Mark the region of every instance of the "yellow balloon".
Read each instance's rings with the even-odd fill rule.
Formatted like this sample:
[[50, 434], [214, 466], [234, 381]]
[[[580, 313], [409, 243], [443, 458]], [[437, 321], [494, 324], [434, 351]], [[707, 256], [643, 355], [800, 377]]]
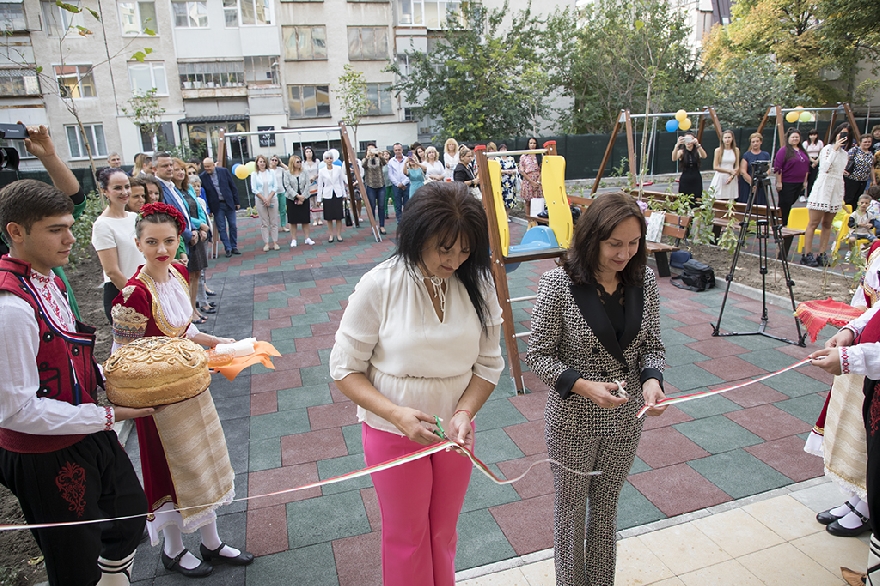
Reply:
[[245, 165], [241, 165], [236, 168], [235, 174], [237, 178], [244, 180], [249, 176], [250, 172]]
[[680, 123], [684, 122], [684, 121], [687, 117], [687, 112], [683, 109], [681, 109], [677, 111], [675, 115], [675, 119]]
[[692, 124], [691, 120], [689, 118], [685, 117], [684, 119], [679, 122], [679, 129], [683, 131], [687, 131], [691, 128]]
[[799, 112], [795, 111], [792, 111], [787, 113], [785, 118], [787, 122], [792, 123], [792, 124], [797, 122], [799, 118]]

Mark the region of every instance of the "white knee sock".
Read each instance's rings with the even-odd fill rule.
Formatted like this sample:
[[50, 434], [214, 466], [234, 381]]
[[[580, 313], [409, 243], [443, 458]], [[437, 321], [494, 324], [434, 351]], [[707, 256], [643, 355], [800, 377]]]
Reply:
[[[184, 550], [181, 530], [175, 525], [171, 524], [162, 529], [165, 540], [164, 547], [164, 551], [167, 556], [173, 559]], [[186, 569], [193, 569], [199, 566], [201, 561], [189, 552], [180, 558], [179, 564]]]
[[[223, 542], [220, 538], [217, 527], [216, 518], [213, 522], [200, 528], [202, 543], [205, 547], [211, 550], [215, 550], [220, 547]], [[219, 554], [225, 557], [236, 557], [241, 553], [240, 550], [225, 545]]]
[[98, 557], [98, 564], [99, 568], [102, 572], [102, 576], [96, 586], [129, 586], [132, 566], [135, 552], [133, 552], [121, 560], [109, 560], [103, 557]]

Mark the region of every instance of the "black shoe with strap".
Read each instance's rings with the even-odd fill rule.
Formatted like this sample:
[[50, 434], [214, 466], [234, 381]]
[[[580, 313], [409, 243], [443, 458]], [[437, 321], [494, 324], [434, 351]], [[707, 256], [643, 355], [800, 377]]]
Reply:
[[200, 552], [203, 559], [214, 564], [219, 563], [224, 563], [235, 566], [247, 566], [255, 560], [253, 554], [246, 552], [242, 550], [238, 555], [234, 557], [224, 556], [220, 553], [227, 544], [221, 542], [220, 546], [214, 550], [208, 549], [204, 544], [200, 544]]
[[213, 570], [213, 566], [203, 560], [199, 560], [200, 564], [195, 568], [189, 569], [180, 565], [180, 561], [188, 551], [185, 547], [182, 551], [173, 558], [167, 555], [163, 550], [160, 557], [164, 567], [168, 570], [179, 573], [184, 576], [188, 577], [199, 578], [205, 577], [211, 574]]
[[861, 522], [859, 526], [853, 528], [849, 528], [842, 526], [838, 519], [826, 526], [826, 531], [833, 535], [841, 537], [853, 537], [861, 535], [866, 532], [871, 531], [871, 523], [870, 519], [861, 514], [852, 504], [847, 501], [845, 505], [858, 517]]

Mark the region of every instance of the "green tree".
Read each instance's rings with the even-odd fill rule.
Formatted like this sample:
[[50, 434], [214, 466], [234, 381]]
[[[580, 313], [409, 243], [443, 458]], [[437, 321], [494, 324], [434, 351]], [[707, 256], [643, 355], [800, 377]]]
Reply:
[[[556, 12], [549, 18], [542, 44], [547, 54], [551, 80], [574, 104], [564, 122], [565, 129], [571, 132], [606, 132], [614, 123], [623, 107], [637, 112], [656, 111], [666, 106], [691, 109], [700, 106], [698, 62], [688, 43], [691, 32], [682, 13], [663, 0], [598, 0], [576, 10], [569, 8]], [[673, 94], [678, 103], [666, 104]], [[675, 94], [669, 91], [677, 87]]]
[[397, 63], [388, 67], [399, 76], [393, 88], [409, 102], [418, 105], [419, 112], [436, 120], [442, 134], [466, 141], [492, 137], [520, 135], [534, 130], [550, 111], [549, 101], [544, 98], [548, 91], [548, 78], [542, 74], [536, 46], [540, 23], [531, 13], [529, 8], [514, 14], [509, 28], [502, 30], [501, 25], [507, 13], [507, 2], [499, 9], [489, 10], [479, 3], [461, 3], [461, 14], [451, 14], [447, 21], [447, 29], [430, 52], [407, 51], [410, 67], [405, 73]]
[[340, 101], [344, 112], [343, 122], [352, 128], [354, 145], [357, 149], [357, 130], [362, 118], [369, 113], [372, 103], [367, 97], [367, 85], [364, 73], [356, 70], [347, 63], [344, 67], [344, 73], [337, 80], [338, 89], [333, 90]]
[[122, 107], [123, 112], [128, 116], [132, 117], [134, 124], [146, 132], [150, 136], [152, 148], [155, 152], [158, 148], [157, 135], [162, 122], [161, 118], [165, 111], [156, 96], [157, 88], [153, 88], [143, 93], [136, 94], [128, 100], [128, 105]]

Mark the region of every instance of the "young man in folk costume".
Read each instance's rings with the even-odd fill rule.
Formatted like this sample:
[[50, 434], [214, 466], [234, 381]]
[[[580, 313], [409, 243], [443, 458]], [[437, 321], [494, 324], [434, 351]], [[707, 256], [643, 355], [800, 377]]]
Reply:
[[[75, 239], [72, 234], [74, 200], [59, 189], [37, 181], [17, 181], [0, 190], [0, 230], [11, 251], [0, 259], [0, 337], [6, 342], [0, 360], [0, 481], [17, 496], [29, 524], [54, 523], [140, 515], [147, 511], [144, 493], [128, 458], [111, 426], [117, 421], [149, 415], [156, 410], [98, 406], [94, 403], [101, 377], [93, 358], [94, 330], [77, 321], [67, 300], [65, 284], [51, 270], [66, 263]], [[33, 530], [33, 534], [44, 555], [50, 584], [115, 586], [129, 584], [131, 563], [144, 529], [143, 516], [113, 522]], [[56, 155], [47, 133], [31, 131], [28, 148], [40, 157], [55, 184], [65, 191], [77, 181]]]

